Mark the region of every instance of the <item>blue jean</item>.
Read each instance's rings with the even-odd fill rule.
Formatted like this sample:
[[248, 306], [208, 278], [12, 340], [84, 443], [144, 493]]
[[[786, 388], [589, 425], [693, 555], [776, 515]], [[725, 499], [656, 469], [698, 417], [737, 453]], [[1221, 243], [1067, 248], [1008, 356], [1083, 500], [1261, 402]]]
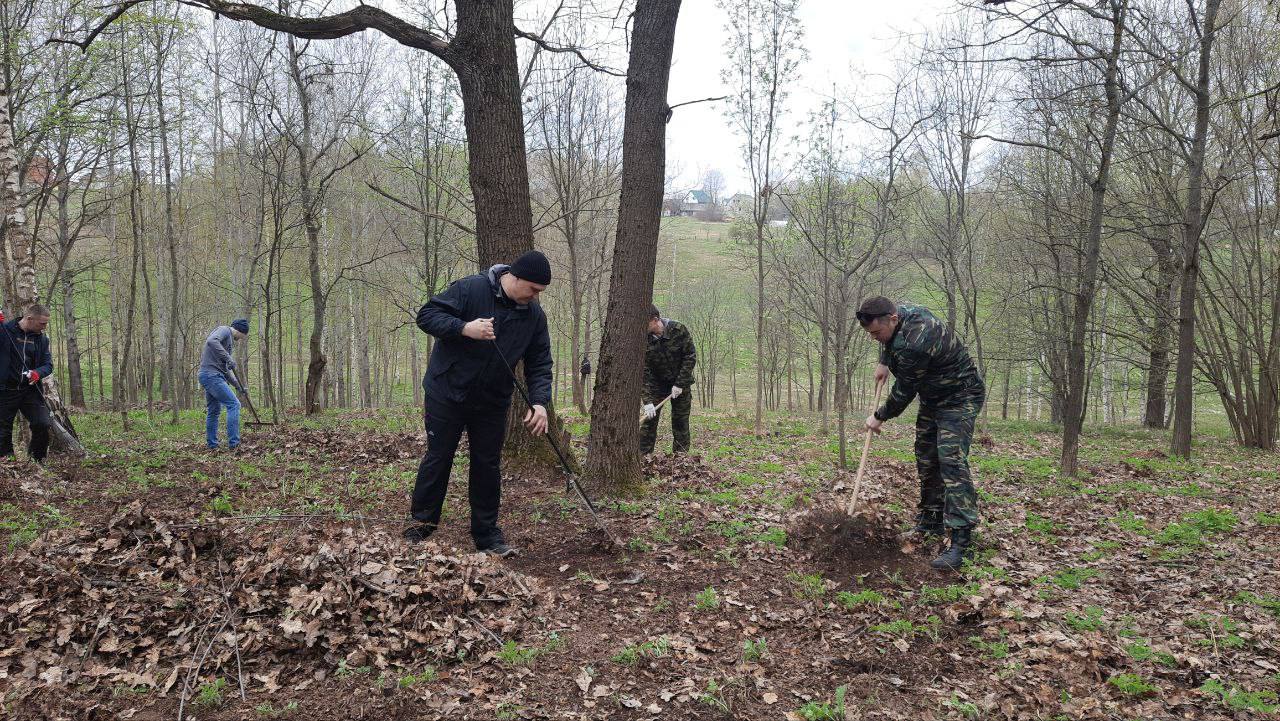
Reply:
[[204, 389], [207, 409], [206, 420], [206, 439], [208, 447], [213, 449], [218, 447], [218, 422], [222, 407], [227, 408], [227, 434], [229, 447], [234, 448], [240, 444], [240, 411], [241, 405], [233, 390], [227, 381], [221, 374], [209, 371], [199, 373], [199, 382]]

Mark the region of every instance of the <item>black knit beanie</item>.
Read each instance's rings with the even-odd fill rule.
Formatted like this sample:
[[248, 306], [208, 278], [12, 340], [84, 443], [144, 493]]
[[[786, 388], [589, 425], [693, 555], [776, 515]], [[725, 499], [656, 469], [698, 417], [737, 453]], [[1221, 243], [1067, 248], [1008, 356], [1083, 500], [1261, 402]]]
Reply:
[[549, 262], [544, 254], [536, 250], [532, 250], [522, 255], [512, 263], [509, 269], [512, 275], [520, 279], [544, 286], [551, 284], [551, 270]]

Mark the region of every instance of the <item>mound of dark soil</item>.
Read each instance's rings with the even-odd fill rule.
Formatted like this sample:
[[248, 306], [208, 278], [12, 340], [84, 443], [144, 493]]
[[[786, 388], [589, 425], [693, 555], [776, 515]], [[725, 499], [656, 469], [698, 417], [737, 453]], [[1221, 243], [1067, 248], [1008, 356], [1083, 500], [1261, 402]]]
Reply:
[[788, 546], [804, 553], [823, 574], [842, 583], [860, 582], [867, 585], [884, 585], [890, 582], [908, 582], [929, 572], [928, 559], [909, 544], [904, 544], [896, 527], [881, 518], [852, 517], [837, 508], [817, 508], [796, 518], [788, 530]]

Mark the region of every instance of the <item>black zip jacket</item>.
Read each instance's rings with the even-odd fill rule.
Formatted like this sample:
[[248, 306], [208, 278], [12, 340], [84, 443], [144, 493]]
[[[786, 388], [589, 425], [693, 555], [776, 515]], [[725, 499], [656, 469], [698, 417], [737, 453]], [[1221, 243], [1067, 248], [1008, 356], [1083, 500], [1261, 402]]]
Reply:
[[513, 391], [513, 381], [495, 347], [495, 341], [481, 341], [462, 336], [463, 325], [478, 318], [493, 317], [496, 343], [505, 359], [513, 366], [523, 359], [525, 380], [531, 403], [546, 406], [551, 399], [553, 361], [546, 316], [538, 303], [518, 305], [502, 293], [499, 278], [508, 271], [508, 265], [495, 265], [486, 272], [465, 277], [453, 282], [446, 290], [430, 299], [417, 313], [417, 326], [437, 339], [422, 384], [427, 398], [497, 407], [508, 407]]
[[27, 333], [18, 326], [21, 317], [4, 323], [0, 331], [0, 386], [11, 388], [26, 384], [26, 380], [22, 377], [22, 372], [28, 370], [36, 370], [41, 380], [53, 374], [52, 360], [48, 335], [44, 333]]

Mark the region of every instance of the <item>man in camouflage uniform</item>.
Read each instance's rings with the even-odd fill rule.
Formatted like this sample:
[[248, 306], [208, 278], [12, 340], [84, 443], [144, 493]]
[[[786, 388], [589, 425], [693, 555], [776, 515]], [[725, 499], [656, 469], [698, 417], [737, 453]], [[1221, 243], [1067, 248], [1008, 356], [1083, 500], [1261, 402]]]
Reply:
[[883, 383], [891, 371], [895, 380], [887, 400], [866, 419], [866, 428], [878, 433], [883, 422], [900, 415], [918, 394], [920, 401], [916, 424], [915, 454], [922, 487], [916, 531], [940, 535], [949, 528], [952, 544], [930, 565], [939, 569], [959, 569], [969, 548], [972, 530], [978, 522], [977, 500], [968, 465], [968, 456], [976, 418], [985, 400], [985, 386], [964, 345], [948, 325], [921, 306], [894, 303], [881, 295], [866, 300], [856, 314], [860, 324], [882, 347], [875, 377], [877, 385]]
[[690, 431], [691, 395], [687, 392], [693, 381], [693, 372], [696, 362], [696, 351], [689, 330], [682, 324], [673, 320], [662, 318], [657, 307], [653, 305], [650, 315], [644, 373], [645, 418], [641, 427], [641, 449], [643, 454], [651, 454], [654, 449], [661, 409], [654, 405], [669, 395], [672, 411], [673, 453], [687, 452], [690, 445]]

